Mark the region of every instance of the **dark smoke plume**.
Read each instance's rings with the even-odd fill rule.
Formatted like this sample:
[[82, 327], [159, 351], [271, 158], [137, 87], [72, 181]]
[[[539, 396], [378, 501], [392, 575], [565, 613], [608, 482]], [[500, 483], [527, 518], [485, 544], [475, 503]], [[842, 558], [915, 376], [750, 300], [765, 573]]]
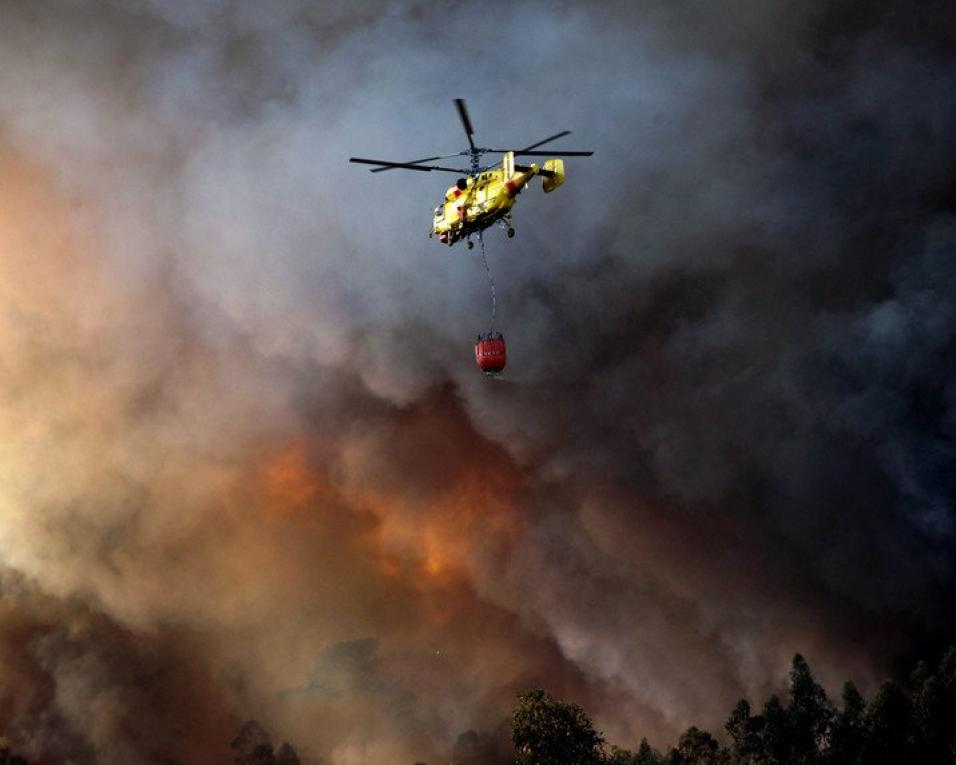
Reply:
[[[6, 740], [34, 759], [101, 763], [227, 761], [236, 731], [251, 717], [296, 748], [303, 762], [506, 761], [501, 726], [518, 692], [539, 685], [585, 706], [611, 741], [666, 743], [691, 722], [714, 728], [739, 696], [761, 697], [783, 685], [790, 655], [804, 652], [826, 685], [852, 676], [867, 692], [907, 654], [953, 638], [956, 277], [956, 19], [951, 2], [690, 2], [502, 3], [6, 0], [0, 6], [0, 688]], [[423, 236], [445, 181], [423, 174], [369, 174], [345, 162], [353, 154], [405, 159], [464, 146], [451, 98], [467, 97], [480, 144], [528, 144], [563, 128], [594, 158], [567, 160], [568, 183], [549, 197], [528, 188], [515, 211], [517, 238], [487, 237], [510, 360], [506, 382], [490, 383], [474, 370], [470, 344], [487, 321], [488, 285], [474, 252], [444, 249]]]

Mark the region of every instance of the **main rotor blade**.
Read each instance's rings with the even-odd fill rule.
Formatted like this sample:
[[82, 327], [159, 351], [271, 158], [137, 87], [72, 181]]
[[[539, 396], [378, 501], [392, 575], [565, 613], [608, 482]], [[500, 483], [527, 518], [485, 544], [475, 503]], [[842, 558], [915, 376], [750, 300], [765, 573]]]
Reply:
[[565, 130], [524, 148], [519, 153], [527, 152], [545, 144], [567, 135], [571, 134], [571, 131]]
[[[417, 165], [425, 162], [434, 161], [434, 160], [461, 156], [457, 153], [452, 155], [444, 155], [436, 156], [414, 160], [404, 163], [399, 164], [412, 165]], [[381, 167], [369, 171], [374, 173], [386, 171], [392, 169], [391, 167]]]
[[417, 170], [428, 172], [429, 168], [408, 163], [402, 163], [386, 161], [373, 160], [369, 159], [352, 157], [348, 160], [352, 163], [366, 164], [380, 166], [380, 169], [390, 169], [397, 168]]
[[456, 98], [454, 101], [467, 136], [471, 150], [475, 150], [475, 145], [472, 138], [474, 131], [469, 117], [464, 99]]
[[449, 172], [464, 176], [470, 175], [469, 171], [460, 169], [437, 166], [418, 165], [409, 163], [401, 163], [352, 157], [349, 161], [355, 163], [374, 165], [389, 169], [393, 168], [404, 169], [409, 169], [419, 171], [429, 172], [434, 170], [438, 171]]
[[[441, 166], [423, 166], [428, 170], [433, 170], [454, 173], [464, 177], [470, 177], [471, 173], [470, 170], [457, 168], [452, 168]], [[420, 167], [422, 166], [413, 165], [411, 167]]]

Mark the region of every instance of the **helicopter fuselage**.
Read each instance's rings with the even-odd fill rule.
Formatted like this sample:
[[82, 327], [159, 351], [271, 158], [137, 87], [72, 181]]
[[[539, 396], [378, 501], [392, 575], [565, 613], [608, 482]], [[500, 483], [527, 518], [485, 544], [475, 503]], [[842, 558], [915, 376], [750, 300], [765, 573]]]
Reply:
[[[506, 155], [501, 167], [486, 170], [460, 179], [446, 191], [442, 202], [435, 208], [432, 226], [429, 236], [436, 236], [442, 243], [451, 245], [489, 227], [500, 220], [509, 221], [511, 211], [521, 190], [537, 175], [543, 173], [537, 164], [515, 170], [513, 157]], [[563, 181], [563, 165], [560, 160], [549, 160], [545, 165], [545, 190], [550, 191]], [[514, 233], [509, 224], [509, 234]]]

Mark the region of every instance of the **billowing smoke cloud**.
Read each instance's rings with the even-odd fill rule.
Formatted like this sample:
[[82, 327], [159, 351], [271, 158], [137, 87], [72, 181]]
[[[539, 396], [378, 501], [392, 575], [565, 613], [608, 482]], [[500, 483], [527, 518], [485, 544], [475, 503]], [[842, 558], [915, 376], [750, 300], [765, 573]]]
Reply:
[[[508, 761], [504, 721], [517, 691], [539, 684], [585, 705], [611, 739], [627, 745], [643, 734], [662, 744], [689, 723], [716, 725], [737, 696], [767, 692], [800, 649], [829, 684], [848, 676], [871, 686], [905, 652], [949, 637], [954, 625], [953, 537], [956, 140], [954, 17], [946, 3], [840, 2], [817, 7], [780, 2], [531, 4], [206, 2], [6, 1], [0, 9], [0, 701], [9, 741], [34, 758], [112, 763], [227, 760], [229, 739], [253, 716], [307, 760], [338, 764], [448, 759], [483, 765]], [[527, 144], [565, 127], [594, 158], [568, 161], [568, 184], [548, 199], [528, 189], [515, 213], [518, 238], [487, 237], [511, 362], [504, 382], [486, 381], [472, 366], [470, 341], [487, 323], [488, 287], [475, 253], [446, 250], [423, 236], [445, 180], [397, 172], [373, 176], [345, 162], [353, 154], [405, 159], [464, 145], [449, 99], [468, 97], [480, 144]]]

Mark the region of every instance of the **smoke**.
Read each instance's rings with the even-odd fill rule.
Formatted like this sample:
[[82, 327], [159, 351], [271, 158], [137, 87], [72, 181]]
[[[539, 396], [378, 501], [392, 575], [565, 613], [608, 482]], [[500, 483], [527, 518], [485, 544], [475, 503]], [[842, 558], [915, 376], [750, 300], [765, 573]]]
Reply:
[[[11, 743], [36, 759], [127, 763], [223, 760], [242, 722], [254, 717], [311, 762], [506, 761], [505, 720], [516, 693], [537, 684], [582, 703], [612, 741], [664, 743], [689, 723], [716, 726], [739, 695], [764, 693], [782, 682], [789, 655], [800, 649], [831, 688], [846, 676], [870, 688], [903, 652], [945, 640], [953, 630], [953, 485], [954, 199], [954, 16], [945, 3], [841, 2], [815, 9], [781, 2], [532, 4], [205, 2], [9, 1], [0, 6], [0, 650], [0, 694]], [[563, 128], [575, 133], [556, 145], [595, 150], [593, 159], [568, 159], [568, 184], [551, 196], [528, 189], [515, 210], [516, 239], [487, 236], [511, 362], [504, 382], [489, 382], [474, 370], [470, 342], [487, 321], [488, 285], [473, 252], [443, 249], [423, 236], [447, 178], [392, 172], [373, 176], [345, 162], [352, 155], [400, 159], [459, 150], [464, 139], [449, 100], [467, 97], [480, 145], [525, 145]]]

